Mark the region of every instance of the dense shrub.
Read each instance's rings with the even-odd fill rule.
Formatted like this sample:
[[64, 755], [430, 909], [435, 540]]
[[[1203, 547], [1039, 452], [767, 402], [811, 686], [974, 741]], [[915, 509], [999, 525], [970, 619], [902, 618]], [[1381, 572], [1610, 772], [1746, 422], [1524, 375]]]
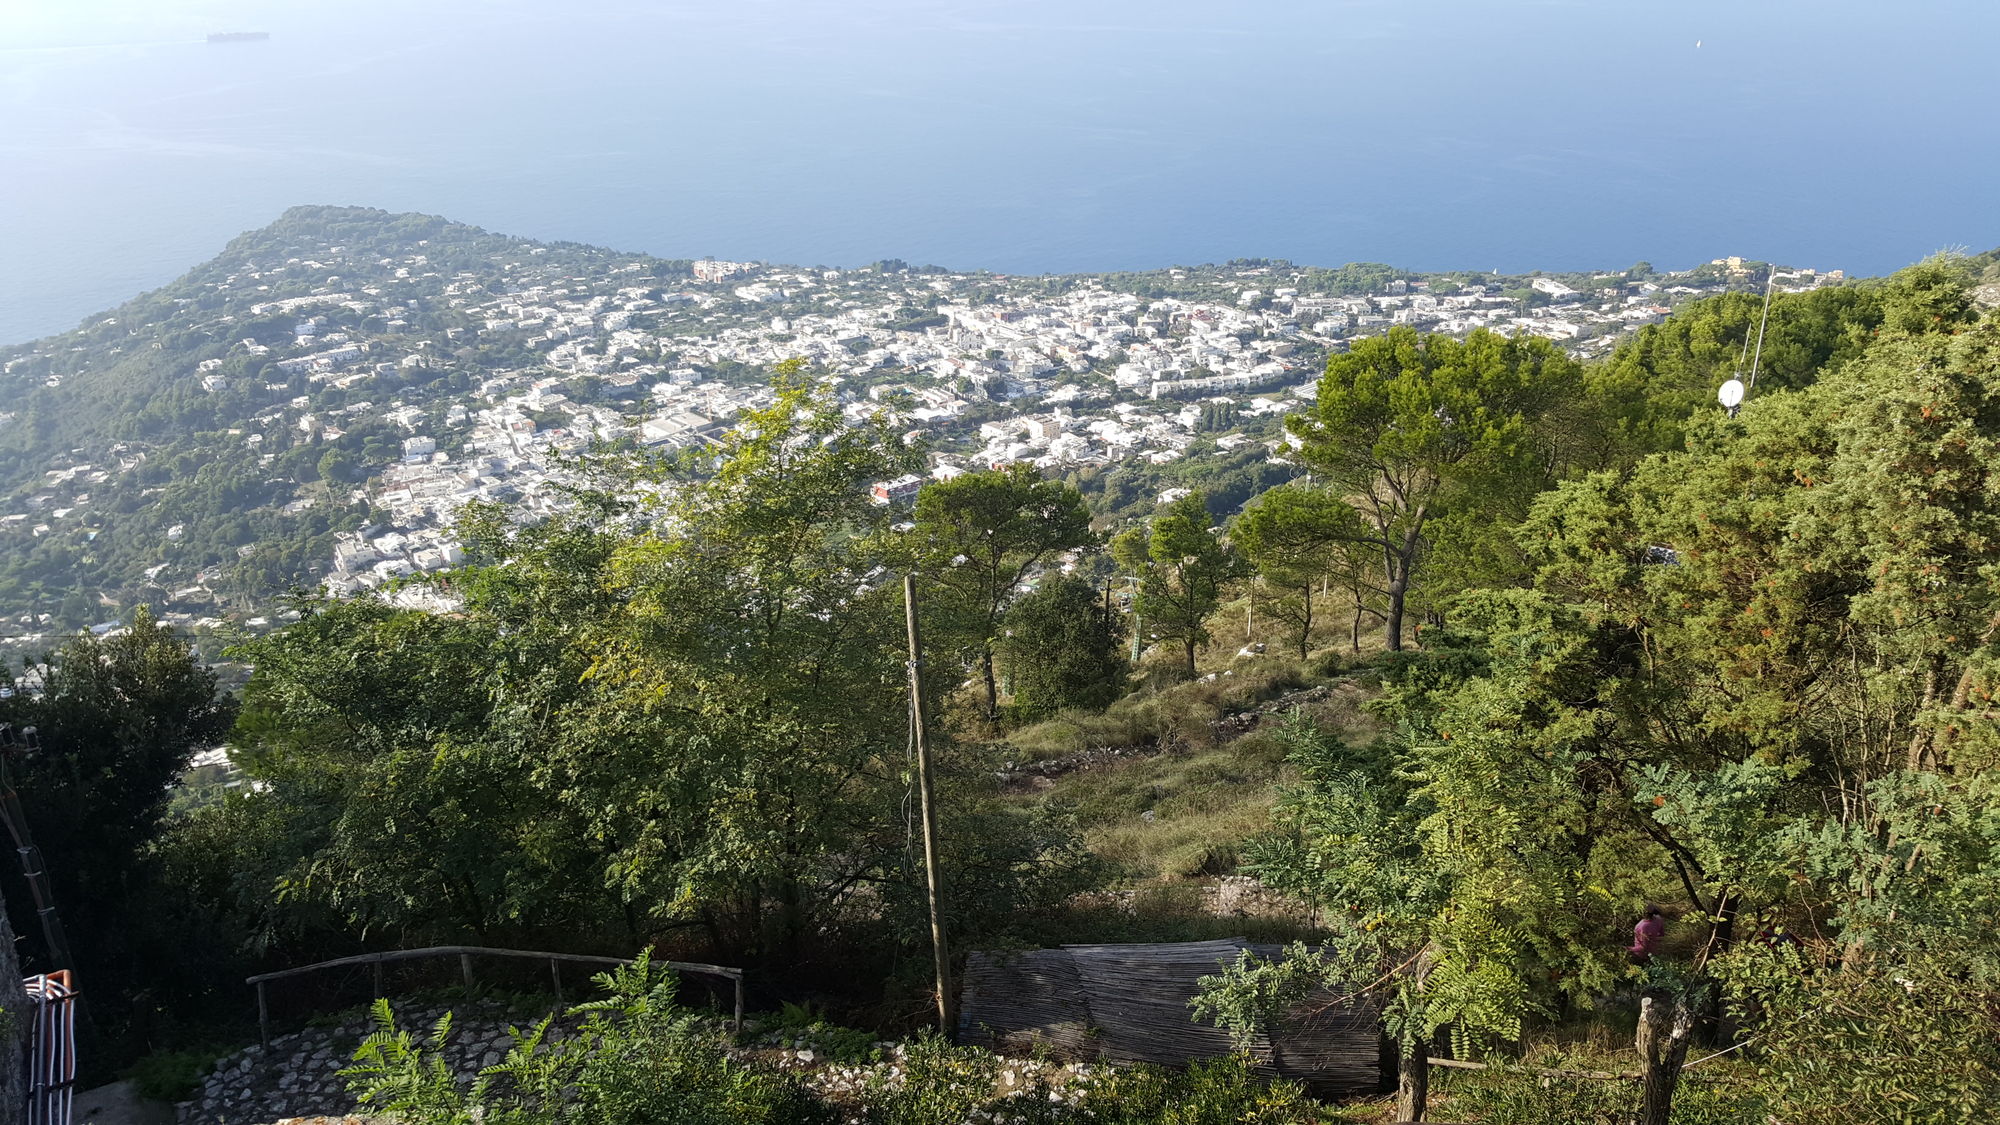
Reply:
[[1112, 1072], [1106, 1080], [1089, 1091], [1082, 1103], [1092, 1125], [1287, 1125], [1320, 1120], [1319, 1108], [1296, 1085], [1282, 1082], [1267, 1084], [1255, 1076], [1244, 1059], [1234, 1057], [1197, 1061], [1184, 1071], [1176, 1072], [1143, 1067]]
[[[1484, 1125], [1548, 1125], [1554, 1121], [1578, 1125], [1626, 1125], [1638, 1116], [1640, 1087], [1637, 1082], [1540, 1075], [1526, 1070], [1494, 1069], [1473, 1073], [1453, 1072], [1439, 1084], [1450, 1099], [1450, 1109], [1438, 1115], [1452, 1119], [1477, 1121]], [[1767, 1120], [1763, 1102], [1741, 1085], [1703, 1082], [1690, 1073], [1675, 1092], [1671, 1125], [1762, 1125]], [[1533, 1057], [1536, 1067], [1548, 1069], [1602, 1069], [1606, 1060], [1593, 1057], [1574, 1058], [1553, 1052]]]
[[1870, 962], [1855, 957], [1842, 967], [1833, 949], [1783, 945], [1745, 949], [1726, 960], [1723, 970], [1737, 988], [1735, 1010], [1756, 1041], [1751, 1054], [1757, 1088], [1771, 1104], [1774, 1116], [1790, 1125], [1860, 1125], [1864, 1123], [1932, 1125], [1985, 1119], [2000, 1102], [2000, 1018], [1990, 983], [1975, 978], [1987, 965], [1966, 949], [1898, 951], [1894, 961]]
[[[716, 1028], [675, 1005], [672, 977], [644, 958], [598, 978], [610, 997], [572, 1010], [585, 1018], [575, 1034], [556, 1036], [551, 1018], [515, 1035], [515, 1045], [503, 1062], [464, 1082], [443, 1059], [452, 1031], [449, 1015], [422, 1038], [397, 1026], [386, 1001], [376, 1004], [377, 1032], [363, 1043], [346, 1075], [365, 1106], [411, 1125], [827, 1125], [957, 1125], [968, 1121], [1004, 1119], [1018, 1125], [1289, 1125], [1318, 1120], [1318, 1108], [1290, 1083], [1264, 1084], [1240, 1058], [1199, 1062], [1184, 1072], [1102, 1068], [1059, 1085], [1045, 1073], [1003, 1094], [998, 1056], [926, 1035], [907, 1043], [897, 1066], [874, 1071], [857, 1106], [839, 1106], [808, 1091], [797, 1079], [731, 1059]], [[807, 1009], [792, 1008], [778, 1022], [800, 1030], [822, 1027]]]
[[903, 1073], [898, 1079], [879, 1073], [867, 1092], [864, 1119], [869, 1125], [958, 1125], [993, 1100], [998, 1068], [996, 1056], [983, 1051], [955, 1048], [943, 1039], [926, 1034], [909, 1043], [903, 1061]]
[[552, 1040], [550, 1018], [515, 1036], [515, 1045], [503, 1062], [482, 1072], [468, 1087], [461, 1087], [441, 1055], [450, 1035], [450, 1016], [441, 1020], [425, 1045], [397, 1026], [385, 1000], [377, 1003], [378, 1031], [360, 1046], [356, 1066], [345, 1072], [365, 1105], [395, 1116], [408, 1125], [584, 1125], [755, 1125], [818, 1125], [838, 1117], [786, 1078], [742, 1065], [728, 1058], [715, 1031], [675, 1004], [673, 977], [642, 954], [634, 963], [596, 978], [611, 993], [607, 999], [576, 1008], [586, 1020], [575, 1036]]
[[187, 1100], [196, 1093], [218, 1059], [229, 1052], [225, 1047], [194, 1047], [153, 1053], [140, 1059], [123, 1072], [123, 1076], [132, 1081], [139, 1095], [147, 1099], [171, 1103]]

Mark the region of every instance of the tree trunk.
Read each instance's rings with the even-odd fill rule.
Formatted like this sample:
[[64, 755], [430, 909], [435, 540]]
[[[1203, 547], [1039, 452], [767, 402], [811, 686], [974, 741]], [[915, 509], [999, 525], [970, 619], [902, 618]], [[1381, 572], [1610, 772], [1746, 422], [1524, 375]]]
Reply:
[[986, 699], [986, 716], [989, 720], [998, 716], [997, 699], [997, 683], [994, 657], [990, 641], [981, 656], [983, 683]]
[[1312, 584], [1308, 582], [1303, 586], [1304, 603], [1303, 620], [1300, 638], [1300, 654], [1302, 661], [1310, 657], [1310, 637], [1313, 621]]
[[1672, 1099], [1677, 1086], [1691, 1037], [1693, 1014], [1682, 997], [1663, 989], [1650, 989], [1642, 998], [1635, 1046], [1642, 1061], [1642, 1093], [1639, 1125], [1668, 1125]]
[[0, 901], [0, 1060], [5, 1062], [0, 1067], [0, 1125], [19, 1125], [25, 1118], [26, 1093], [24, 1067], [20, 1064], [27, 1046], [27, 1032], [33, 1014], [22, 981], [16, 950], [16, 938], [8, 919], [4, 901]]
[[797, 878], [788, 872], [780, 877], [777, 896], [779, 908], [780, 948], [788, 963], [797, 964], [801, 958], [802, 944], [805, 929], [801, 887]]
[[1189, 681], [1195, 680], [1198, 675], [1197, 660], [1198, 642], [1192, 635], [1185, 640], [1187, 677]]
[[1423, 1122], [1427, 1109], [1428, 1085], [1430, 1068], [1428, 1060], [1430, 1047], [1427, 1040], [1419, 1038], [1405, 1046], [1399, 1065], [1396, 1120], [1400, 1122]]
[[1391, 579], [1388, 585], [1388, 613], [1385, 624], [1385, 636], [1389, 651], [1401, 651], [1403, 647], [1403, 624], [1406, 588], [1404, 575], [1399, 574]]

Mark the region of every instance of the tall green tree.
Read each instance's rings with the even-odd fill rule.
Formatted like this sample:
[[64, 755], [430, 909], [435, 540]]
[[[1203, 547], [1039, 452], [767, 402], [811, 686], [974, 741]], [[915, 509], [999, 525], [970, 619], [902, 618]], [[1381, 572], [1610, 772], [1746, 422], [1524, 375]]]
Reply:
[[[147, 1029], [200, 1011], [217, 967], [230, 965], [236, 951], [225, 944], [208, 958], [162, 958], [161, 949], [221, 936], [201, 912], [189, 909], [155, 847], [168, 815], [171, 790], [197, 751], [214, 746], [227, 728], [230, 708], [215, 695], [215, 677], [195, 656], [187, 640], [140, 609], [127, 627], [102, 637], [79, 636], [27, 669], [0, 706], [0, 721], [37, 728], [41, 748], [12, 756], [7, 769], [38, 849], [74, 970], [92, 995], [91, 1018], [81, 1029], [88, 1051], [115, 1064], [144, 1048]], [[54, 959], [18, 865], [9, 861], [0, 875], [24, 971], [46, 971]]]
[[868, 876], [894, 823], [882, 815], [899, 791], [884, 762], [900, 761], [907, 734], [899, 585], [879, 578], [892, 567], [886, 511], [868, 501], [866, 484], [916, 467], [917, 457], [881, 419], [852, 428], [826, 390], [800, 380], [782, 384], [772, 407], [748, 413], [727, 438], [715, 476], [675, 495], [654, 531], [619, 545], [608, 580], [625, 605], [587, 674], [620, 698], [620, 710], [668, 724], [676, 733], [650, 753], [636, 739], [623, 769], [652, 760], [643, 801], [617, 803], [594, 815], [623, 840], [620, 877], [663, 897], [676, 912], [697, 911], [701, 903], [748, 894], [747, 925], [765, 950], [796, 950], [813, 918]]
[[1289, 430], [1301, 441], [1301, 457], [1322, 484], [1353, 503], [1366, 525], [1359, 539], [1381, 552], [1387, 608], [1384, 636], [1391, 651], [1403, 648], [1405, 611], [1434, 538], [1433, 525], [1449, 519], [1486, 526], [1520, 510], [1552, 478], [1557, 466], [1548, 425], [1580, 386], [1580, 367], [1546, 340], [1533, 337], [1509, 339], [1480, 329], [1462, 341], [1399, 327], [1382, 336], [1357, 341], [1349, 352], [1329, 358], [1313, 411], [1288, 418]]
[[1165, 506], [1148, 526], [1123, 533], [1113, 544], [1114, 559], [1140, 582], [1135, 607], [1146, 628], [1163, 639], [1180, 644], [1185, 656], [1184, 671], [1190, 680], [1197, 675], [1197, 654], [1209, 638], [1205, 622], [1221, 602], [1223, 590], [1244, 573], [1240, 558], [1210, 525], [1204, 493], [1192, 492]]
[[1369, 610], [1363, 591], [1373, 592], [1373, 557], [1360, 514], [1339, 495], [1295, 484], [1267, 491], [1231, 525], [1231, 539], [1265, 584], [1281, 592], [1270, 609], [1293, 633], [1301, 659], [1308, 657], [1315, 620], [1314, 589], [1338, 578], [1353, 607], [1353, 639], [1357, 650], [1360, 618]]
[[[459, 531], [478, 564], [448, 579], [461, 604], [450, 614], [398, 608], [373, 598], [302, 603], [298, 622], [241, 650], [257, 669], [234, 737], [261, 786], [189, 825], [189, 839], [243, 839], [232, 895], [248, 902], [274, 940], [297, 944], [519, 938], [573, 947], [623, 947], [673, 929], [693, 929], [731, 956], [791, 967], [852, 914], [899, 933], [920, 874], [909, 865], [902, 801], [909, 789], [901, 589], [883, 578], [907, 563], [907, 547], [867, 495], [867, 482], [911, 469], [918, 455], [879, 419], [851, 426], [823, 386], [781, 370], [774, 405], [745, 415], [716, 451], [674, 467], [623, 461], [567, 515], [518, 527], [493, 508], [471, 510]], [[960, 901], [980, 918], [1017, 916], [1028, 897], [1068, 893], [1076, 840], [1058, 821], [995, 814], [979, 786], [948, 778], [944, 847], [983, 875]], [[661, 470], [685, 473], [671, 488], [634, 487]]]
[[[398, 608], [374, 598], [301, 602], [299, 622], [235, 651], [257, 665], [232, 739], [238, 759], [259, 783], [256, 791], [202, 815], [191, 836], [213, 835], [221, 823], [242, 843], [231, 897], [243, 905], [253, 927], [281, 947], [331, 930], [349, 941], [385, 933], [420, 942], [479, 939], [589, 926], [593, 915], [620, 919], [618, 898], [602, 890], [606, 843], [545, 797], [546, 772], [560, 758], [576, 715], [592, 713], [598, 694], [581, 677], [589, 662], [576, 634], [584, 608], [534, 579], [538, 552], [567, 555], [566, 580], [601, 581], [607, 551], [575, 552], [577, 535], [552, 536], [547, 525], [528, 531], [497, 574], [468, 576], [465, 609], [453, 615]], [[537, 614], [530, 598], [548, 610], [566, 602], [570, 617]]]
[[1080, 492], [1062, 481], [1043, 480], [1032, 466], [1017, 464], [1005, 470], [973, 473], [927, 485], [918, 495], [913, 516], [920, 555], [920, 572], [930, 585], [944, 593], [961, 635], [980, 671], [988, 716], [997, 713], [999, 696], [993, 656], [1002, 618], [1026, 577], [1060, 553], [1093, 545], [1089, 514]]
[[[10, 767], [22, 806], [44, 856], [74, 942], [95, 946], [94, 934], [110, 939], [123, 924], [123, 903], [136, 897], [145, 876], [145, 853], [167, 810], [170, 789], [197, 751], [215, 744], [227, 728], [230, 709], [216, 697], [214, 674], [193, 658], [188, 641], [141, 608], [128, 626], [102, 638], [80, 636], [31, 669], [34, 683], [10, 679], [8, 698], [0, 704], [0, 720], [38, 728], [41, 750], [19, 756]], [[39, 946], [39, 930], [31, 916], [16, 915], [16, 929]]]
[[[1891, 326], [1861, 359], [1799, 392], [1764, 395], [1733, 421], [1713, 417], [1692, 427], [1689, 453], [1651, 458], [1626, 477], [1604, 473], [1567, 483], [1539, 501], [1520, 533], [1545, 589], [1583, 607], [1610, 643], [1646, 654], [1645, 662], [1593, 692], [1626, 719], [1621, 785], [1656, 802], [1644, 827], [1674, 859], [1689, 899], [1728, 939], [1738, 910], [1783, 897], [1791, 886], [1768, 843], [1799, 809], [1839, 810], [1834, 822], [1887, 841], [1869, 789], [1907, 774], [1984, 768], [1996, 759], [1982, 696], [2000, 676], [2000, 595], [1991, 570], [2000, 538], [1990, 468], [2000, 440], [2000, 349], [1942, 265], [1908, 270], [1883, 297]], [[1921, 868], [1857, 868], [1863, 902], [1893, 900], [1897, 884]]]
[[[1249, 847], [1245, 866], [1268, 885], [1327, 911], [1337, 922], [1325, 947], [1269, 962], [1248, 958], [1212, 982], [1201, 1007], [1239, 1031], [1270, 1021], [1311, 987], [1332, 986], [1378, 1006], [1402, 1053], [1399, 1120], [1423, 1120], [1432, 1047], [1448, 1029], [1460, 1053], [1517, 1041], [1527, 1018], [1554, 1010], [1566, 995], [1587, 1000], [1611, 985], [1616, 903], [1586, 892], [1629, 841], [1609, 831], [1601, 800], [1577, 784], [1598, 732], [1587, 716], [1545, 724], [1546, 700], [1570, 697], [1604, 674], [1603, 656], [1565, 608], [1533, 591], [1505, 591], [1469, 598], [1447, 646], [1392, 666], [1384, 708], [1398, 723], [1387, 756], [1356, 753], [1297, 716], [1281, 732], [1301, 782], [1286, 792], [1274, 813], [1274, 830]], [[1616, 814], [1630, 817], [1628, 804], [1614, 799]]]
[[1044, 718], [1067, 708], [1102, 709], [1122, 695], [1127, 671], [1120, 620], [1093, 585], [1075, 576], [1054, 576], [1017, 601], [1007, 613], [999, 649], [1008, 675], [1014, 707], [1027, 717]]

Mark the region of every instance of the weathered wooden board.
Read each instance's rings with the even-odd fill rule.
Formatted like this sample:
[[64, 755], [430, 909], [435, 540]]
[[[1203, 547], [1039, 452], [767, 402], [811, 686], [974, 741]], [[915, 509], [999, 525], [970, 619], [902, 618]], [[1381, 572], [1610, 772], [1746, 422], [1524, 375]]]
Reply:
[[[1283, 955], [1280, 947], [1253, 945], [1239, 938], [1205, 942], [1114, 945], [1082, 945], [1015, 953], [971, 952], [963, 979], [959, 1041], [1016, 1053], [1036, 1049], [1069, 1059], [1180, 1066], [1194, 1059], [1227, 1055], [1234, 1048], [1224, 1031], [1194, 1018], [1189, 1005], [1201, 977], [1213, 975], [1246, 950], [1268, 958]], [[1383, 1054], [1377, 1012], [1332, 992], [1319, 992], [1253, 1044], [1250, 1053], [1260, 1071], [1300, 1081], [1321, 1095], [1374, 1091], [1384, 1085]]]
[[1057, 949], [1010, 953], [970, 953], [962, 979], [959, 1031], [960, 1042], [1023, 1055], [1039, 1048], [1059, 1058], [1082, 1060], [1097, 1057], [1091, 1034], [1092, 1021], [1075, 963], [1066, 951]]

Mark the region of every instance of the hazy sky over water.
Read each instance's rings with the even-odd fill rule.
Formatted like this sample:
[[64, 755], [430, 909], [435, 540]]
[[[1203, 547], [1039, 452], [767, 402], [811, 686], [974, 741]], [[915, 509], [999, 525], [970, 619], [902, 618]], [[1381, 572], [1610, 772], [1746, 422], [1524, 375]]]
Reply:
[[[0, 0], [0, 341], [53, 331], [171, 277], [292, 204], [323, 201], [432, 212], [531, 237], [575, 239], [658, 253], [854, 265], [887, 256], [1017, 272], [1128, 268], [1256, 255], [1323, 264], [1370, 258], [1423, 268], [1682, 266], [1727, 253], [1876, 273], [1948, 244], [2000, 244], [2000, 131], [1999, 4], [1782, 0], [1331, 0], [1313, 3], [845, 0], [696, 3], [169, 0]], [[269, 30], [268, 44], [207, 45], [205, 33]]]

